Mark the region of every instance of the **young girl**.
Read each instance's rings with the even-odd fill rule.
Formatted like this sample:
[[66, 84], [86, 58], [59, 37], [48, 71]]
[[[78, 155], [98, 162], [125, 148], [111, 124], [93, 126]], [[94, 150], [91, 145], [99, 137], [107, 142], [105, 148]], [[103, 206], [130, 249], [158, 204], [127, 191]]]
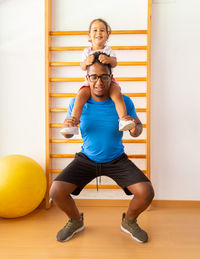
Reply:
[[[83, 52], [81, 66], [82, 70], [86, 71], [88, 65], [92, 64], [94, 60], [94, 55], [91, 55], [95, 52], [100, 51], [108, 55], [103, 55], [103, 54], [99, 56], [99, 61], [105, 64], [110, 64], [111, 68], [117, 67], [117, 62], [116, 55], [110, 47], [106, 45], [106, 43], [111, 33], [111, 29], [107, 22], [101, 19], [95, 19], [90, 23], [89, 30], [89, 40], [93, 46], [86, 48]], [[65, 135], [66, 134], [78, 134], [78, 124], [81, 116], [82, 110], [84, 105], [90, 97], [90, 90], [89, 85], [87, 81], [85, 81], [83, 86], [80, 89], [76, 97], [74, 105], [72, 112], [72, 124], [67, 128], [61, 129], [61, 134]], [[110, 89], [110, 97], [115, 104], [116, 108], [119, 118], [119, 130], [124, 131], [132, 129], [135, 125], [133, 121], [129, 121], [123, 120], [123, 117], [127, 115], [126, 108], [121, 91], [121, 89], [117, 81], [113, 78]]]

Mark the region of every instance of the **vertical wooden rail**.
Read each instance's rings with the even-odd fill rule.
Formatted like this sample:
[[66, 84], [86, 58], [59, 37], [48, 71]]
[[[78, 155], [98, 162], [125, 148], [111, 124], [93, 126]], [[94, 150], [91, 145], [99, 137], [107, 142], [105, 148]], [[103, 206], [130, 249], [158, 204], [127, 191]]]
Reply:
[[50, 202], [49, 191], [51, 184], [52, 180], [52, 176], [49, 172], [51, 168], [51, 158], [50, 160], [51, 146], [50, 142], [51, 134], [50, 124], [51, 118], [51, 114], [49, 110], [50, 104], [51, 104], [50, 91], [51, 87], [50, 83], [51, 73], [50, 63], [51, 59], [51, 52], [49, 51], [51, 44], [51, 38], [50, 34], [51, 28], [51, 0], [45, 0], [45, 111], [46, 121], [45, 125], [46, 135], [46, 169], [47, 185], [47, 189], [45, 199], [45, 204], [46, 208], [50, 208]]
[[148, 11], [147, 30], [147, 135], [146, 152], [147, 156], [146, 163], [147, 176], [150, 180], [151, 175], [150, 174], [150, 158], [151, 160], [150, 153], [150, 113], [150, 104], [151, 82], [151, 76], [150, 78], [151, 72], [151, 8], [152, 4], [151, 0], [148, 0]]

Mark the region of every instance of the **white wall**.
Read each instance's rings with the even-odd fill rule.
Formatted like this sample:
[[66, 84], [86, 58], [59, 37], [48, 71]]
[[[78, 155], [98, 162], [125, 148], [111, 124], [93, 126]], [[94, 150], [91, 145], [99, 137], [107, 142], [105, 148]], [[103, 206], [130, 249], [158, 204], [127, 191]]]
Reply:
[[0, 37], [0, 72], [1, 76], [0, 85], [0, 150], [0, 156], [12, 154], [19, 154], [26, 155], [36, 160], [44, 169], [45, 163], [45, 122], [44, 67], [44, 2], [39, 0], [10, 0], [6, 1], [0, 1], [0, 20], [1, 24]]
[[177, 0], [167, 4], [153, 4], [152, 9], [152, 180], [156, 190], [156, 198], [161, 199], [200, 200], [200, 190], [199, 186], [200, 178], [200, 154], [199, 150], [200, 140], [200, 121], [199, 117], [200, 109], [200, 104], [199, 100], [200, 94], [200, 85], [198, 77], [200, 66], [200, 18], [199, 14], [200, 2], [197, 0], [188, 1], [184, 0]]
[[[154, 0], [152, 8], [152, 142], [151, 146], [152, 152], [152, 180], [156, 194], [156, 199], [200, 200], [199, 182], [200, 178], [199, 170], [200, 166], [199, 152], [200, 136], [200, 123], [198, 114], [200, 109], [200, 104], [198, 100], [200, 93], [198, 74], [200, 55], [199, 51], [200, 39], [200, 20], [198, 11], [200, 7], [200, 3], [196, 0], [187, 1], [183, 0], [176, 1]], [[26, 155], [33, 158], [44, 167], [45, 161], [45, 118], [44, 113], [45, 109], [44, 98], [44, 2], [39, 0], [9, 0], [0, 2], [0, 16], [2, 21], [0, 35], [1, 39], [0, 54], [1, 93], [0, 98], [0, 156], [16, 153]], [[104, 18], [109, 14], [109, 23], [113, 24], [113, 29], [122, 29], [134, 19], [128, 15], [124, 15], [118, 19], [122, 6], [117, 1], [108, 1], [113, 3], [119, 12], [107, 11]], [[126, 11], [131, 10], [133, 0], [125, 0], [130, 5]], [[83, 14], [76, 9], [76, 14]], [[99, 16], [93, 13], [94, 17]], [[102, 8], [100, 5], [97, 9]]]

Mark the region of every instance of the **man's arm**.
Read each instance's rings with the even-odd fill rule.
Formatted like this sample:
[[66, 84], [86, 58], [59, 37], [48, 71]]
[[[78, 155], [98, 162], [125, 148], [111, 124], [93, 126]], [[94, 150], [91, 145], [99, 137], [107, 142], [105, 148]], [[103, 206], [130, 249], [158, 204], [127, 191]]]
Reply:
[[143, 126], [141, 122], [137, 116], [136, 117], [134, 120], [134, 121], [136, 125], [134, 128], [129, 131], [131, 136], [134, 137], [138, 137], [140, 134], [141, 136], [141, 134], [143, 130]]

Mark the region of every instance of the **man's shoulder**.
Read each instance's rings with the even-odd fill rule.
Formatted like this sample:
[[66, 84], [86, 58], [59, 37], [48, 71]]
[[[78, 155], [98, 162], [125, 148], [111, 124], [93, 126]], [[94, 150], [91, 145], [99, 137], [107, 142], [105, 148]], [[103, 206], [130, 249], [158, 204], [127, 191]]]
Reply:
[[126, 95], [123, 94], [123, 96], [124, 102], [131, 103], [133, 103], [130, 97]]
[[74, 103], [75, 101], [75, 97], [73, 97], [70, 101], [70, 103]]

